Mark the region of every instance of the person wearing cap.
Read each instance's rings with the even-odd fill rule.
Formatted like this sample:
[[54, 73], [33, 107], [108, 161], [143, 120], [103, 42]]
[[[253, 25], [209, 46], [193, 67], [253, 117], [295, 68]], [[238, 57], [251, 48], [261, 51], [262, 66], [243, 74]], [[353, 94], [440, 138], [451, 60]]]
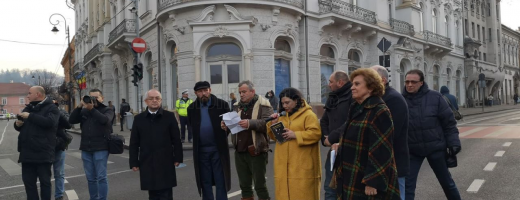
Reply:
[[178, 99], [176, 102], [176, 110], [179, 116], [179, 120], [181, 124], [181, 141], [183, 144], [185, 140], [186, 126], [188, 130], [188, 139], [189, 143], [192, 143], [192, 130], [191, 126], [188, 122], [188, 118], [187, 109], [190, 104], [193, 103], [193, 99], [192, 101], [188, 96], [188, 91], [187, 89], [182, 92], [182, 98]]
[[[227, 192], [231, 190], [230, 160], [229, 147], [227, 138], [228, 134], [225, 130], [221, 129], [221, 116], [230, 110], [228, 102], [218, 98], [211, 93], [210, 83], [206, 81], [201, 81], [196, 83], [194, 89], [197, 99], [187, 107], [188, 121], [192, 125], [193, 133], [193, 155], [196, 180], [198, 191], [203, 200], [211, 200], [215, 199], [220, 200], [227, 199]], [[216, 185], [216, 193], [213, 197], [213, 185]]]

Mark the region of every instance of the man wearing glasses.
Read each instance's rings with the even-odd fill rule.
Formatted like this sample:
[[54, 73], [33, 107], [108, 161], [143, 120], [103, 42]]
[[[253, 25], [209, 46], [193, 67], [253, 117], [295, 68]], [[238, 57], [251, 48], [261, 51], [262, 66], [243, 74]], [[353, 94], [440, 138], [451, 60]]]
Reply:
[[434, 172], [447, 198], [451, 200], [460, 200], [461, 198], [455, 183], [450, 174], [446, 160], [447, 156], [454, 157], [461, 149], [461, 144], [459, 138], [459, 132], [456, 126], [457, 123], [454, 117], [452, 110], [439, 92], [429, 89], [427, 84], [424, 81], [424, 73], [420, 70], [414, 69], [406, 73], [405, 87], [403, 90], [403, 95], [407, 103], [409, 111], [408, 141], [410, 156], [410, 170], [405, 182], [405, 191], [407, 200], [413, 200], [415, 197], [415, 192], [417, 179], [420, 168], [425, 157]]
[[80, 149], [82, 153], [83, 166], [88, 183], [90, 199], [106, 200], [108, 192], [107, 169], [108, 155], [108, 142], [106, 137], [109, 136], [112, 130], [112, 119], [114, 115], [114, 111], [110, 108], [103, 104], [103, 99], [102, 91], [98, 89], [93, 89], [89, 91], [89, 96], [84, 96], [81, 103], [71, 114], [69, 120], [70, 124], [75, 124], [80, 123], [81, 131], [81, 136]]

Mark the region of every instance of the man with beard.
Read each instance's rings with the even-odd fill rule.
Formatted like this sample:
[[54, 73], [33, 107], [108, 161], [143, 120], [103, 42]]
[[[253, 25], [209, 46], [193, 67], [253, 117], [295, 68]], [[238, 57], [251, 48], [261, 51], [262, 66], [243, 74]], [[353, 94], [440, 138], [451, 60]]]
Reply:
[[[259, 200], [269, 200], [270, 198], [266, 183], [266, 166], [268, 161], [269, 141], [267, 134], [266, 120], [273, 114], [273, 109], [268, 100], [256, 94], [253, 83], [247, 80], [239, 83], [238, 88], [239, 86], [240, 101], [233, 106], [235, 111], [239, 114], [242, 120], [238, 123], [242, 128], [247, 129], [231, 136], [233, 144], [235, 148], [235, 163], [242, 195], [242, 200], [254, 200], [253, 188], [253, 184]], [[228, 130], [223, 121], [221, 123], [222, 129]]]
[[40, 183], [41, 200], [51, 200], [51, 168], [52, 164], [55, 159], [56, 131], [57, 132], [60, 113], [58, 109], [53, 103], [51, 98], [46, 97], [44, 88], [40, 86], [34, 86], [29, 89], [27, 98], [30, 102], [19, 115], [23, 120], [16, 120], [14, 127], [20, 133], [18, 137], [18, 152], [20, 152], [18, 163], [22, 163], [22, 178], [25, 188], [27, 199], [40, 199], [38, 194], [37, 179]]
[[[345, 130], [346, 126], [342, 126], [346, 122], [352, 100], [351, 89], [352, 85], [346, 72], [340, 70], [332, 73], [329, 79], [329, 86], [331, 90], [325, 106], [325, 112], [321, 118], [320, 123], [322, 134], [322, 145], [329, 147], [335, 143], [339, 143], [340, 137]], [[325, 200], [335, 200], [337, 197], [335, 189], [329, 187], [329, 184], [332, 178], [333, 172], [331, 169], [330, 158], [331, 160], [330, 149], [325, 164], [325, 180], [324, 184], [325, 194]]]
[[[222, 100], [211, 94], [210, 82], [204, 81], [200, 81], [195, 84], [194, 90], [197, 97], [196, 101], [191, 104], [188, 108], [188, 118], [189, 122], [192, 126], [193, 136], [193, 145], [194, 163], [196, 179], [199, 194], [202, 194], [203, 200], [211, 200], [215, 199], [220, 200], [227, 199], [227, 193], [230, 189], [231, 185], [230, 166], [230, 159], [227, 134], [221, 127], [221, 116], [230, 110], [229, 105], [226, 101]], [[216, 194], [214, 198], [212, 185], [216, 185]]]
[[132, 128], [130, 140], [129, 156], [130, 168], [135, 172], [140, 171], [140, 176], [141, 190], [148, 190], [150, 200], [173, 200], [172, 187], [177, 186], [175, 167], [182, 163], [183, 153], [178, 124], [174, 113], [165, 110], [161, 108], [162, 96], [159, 91], [153, 89], [146, 92], [145, 102], [147, 106], [146, 111], [136, 115]]

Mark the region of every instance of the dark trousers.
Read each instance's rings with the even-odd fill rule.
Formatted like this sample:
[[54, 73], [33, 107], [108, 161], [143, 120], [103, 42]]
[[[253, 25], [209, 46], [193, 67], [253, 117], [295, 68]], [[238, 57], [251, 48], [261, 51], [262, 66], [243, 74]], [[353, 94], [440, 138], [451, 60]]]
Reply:
[[51, 173], [52, 163], [22, 163], [22, 180], [23, 180], [27, 196], [27, 200], [39, 200], [40, 198], [38, 194], [37, 179], [40, 181], [40, 195], [42, 200], [51, 200], [51, 179], [52, 171]]
[[188, 132], [188, 138], [191, 142], [192, 138], [192, 129], [189, 123], [188, 118], [189, 117], [179, 116], [179, 118], [181, 125], [181, 138], [184, 142], [185, 138], [186, 128], [187, 126]]
[[[202, 193], [203, 200], [227, 200], [227, 192], [225, 179], [223, 171], [224, 172], [219, 154], [217, 151], [212, 152], [199, 152], [199, 169]], [[215, 183], [216, 189], [216, 194], [214, 198], [213, 194], [213, 182]]]
[[125, 118], [123, 117], [121, 117], [120, 120], [121, 131], [125, 130], [124, 129], [123, 130]]
[[416, 155], [410, 154], [410, 174], [406, 177], [405, 186], [406, 200], [414, 200], [415, 196], [415, 192], [418, 175], [424, 158], [427, 159], [430, 166], [434, 172], [448, 200], [460, 200], [461, 198], [459, 192], [453, 179], [452, 178], [450, 173], [446, 164], [446, 153], [443, 151], [437, 151], [425, 157]]
[[239, 152], [235, 151], [235, 163], [242, 195], [243, 199], [244, 198], [254, 197], [252, 186], [254, 182], [254, 188], [256, 192], [259, 199], [270, 199], [268, 190], [266, 184], [266, 166], [268, 162], [268, 153], [263, 153], [257, 156], [252, 156], [247, 152]]
[[149, 196], [149, 200], [173, 200], [172, 189], [173, 188], [166, 188], [168, 189], [156, 190], [149, 190], [148, 192]]
[[337, 194], [336, 189], [332, 188], [329, 187], [331, 180], [332, 180], [333, 172], [330, 168], [331, 167], [330, 160], [330, 151], [327, 155], [327, 157], [325, 165], [325, 180], [324, 184], [325, 196], [325, 200], [336, 200], [337, 198]]

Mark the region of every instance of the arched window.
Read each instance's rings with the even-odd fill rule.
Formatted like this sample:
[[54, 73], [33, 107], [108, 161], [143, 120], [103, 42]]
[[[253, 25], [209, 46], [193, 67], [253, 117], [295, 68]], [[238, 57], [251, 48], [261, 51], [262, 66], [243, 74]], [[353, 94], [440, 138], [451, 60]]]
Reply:
[[456, 20], [455, 26], [456, 30], [455, 28], [455, 35], [456, 33], [455, 38], [455, 44], [458, 45], [459, 45], [460, 35], [459, 36], [460, 28], [459, 30], [460, 26], [459, 22], [460, 21]]
[[445, 26], [445, 31], [446, 37], [450, 37], [449, 32], [449, 20], [448, 16], [445, 16], [444, 20]]
[[233, 92], [237, 93], [238, 84], [241, 79], [240, 67], [242, 62], [242, 52], [241, 48], [234, 43], [218, 43], [210, 46], [207, 51], [206, 58], [206, 62], [207, 68], [206, 78], [210, 80], [211, 85], [212, 93], [213, 94], [222, 99], [229, 99], [229, 93]]
[[446, 84], [447, 82], [446, 86], [450, 89], [451, 89], [451, 81], [452, 77], [450, 76], [452, 76], [451, 71], [452, 70], [448, 68], [447, 71], [447, 80]]
[[439, 67], [438, 65], [434, 65], [433, 68], [433, 89], [437, 91], [439, 91], [439, 82], [440, 82], [439, 80], [440, 76], [439, 71]]
[[[460, 100], [461, 96], [460, 97], [461, 93], [461, 77], [462, 79], [461, 75], [461, 71], [459, 70], [457, 70], [456, 73], [456, 96], [458, 100]], [[461, 101], [457, 101], [459, 102]]]
[[275, 42], [275, 55], [274, 60], [275, 66], [275, 95], [278, 96], [281, 91], [286, 88], [291, 86], [291, 62], [293, 58], [290, 44], [287, 40], [282, 38], [278, 38]]
[[335, 64], [336, 64], [335, 58], [335, 54], [332, 47], [328, 45], [323, 45], [320, 50], [320, 67], [321, 75], [320, 73], [321, 85], [321, 101], [324, 105], [325, 104], [328, 98], [328, 96], [330, 92], [331, 91], [329, 85], [328, 87], [329, 79], [330, 75], [333, 73]]
[[437, 12], [435, 8], [432, 11], [432, 32], [437, 33]]
[[419, 14], [420, 20], [419, 18], [420, 24], [420, 32], [423, 32], [424, 30], [424, 25], [423, 10], [424, 6], [422, 2], [421, 2], [418, 4], [419, 8]]
[[349, 73], [353, 72], [354, 71], [359, 68], [361, 68], [361, 57], [359, 51], [358, 51], [354, 49], [350, 49], [348, 53], [349, 65], [348, 70], [349, 68]]

